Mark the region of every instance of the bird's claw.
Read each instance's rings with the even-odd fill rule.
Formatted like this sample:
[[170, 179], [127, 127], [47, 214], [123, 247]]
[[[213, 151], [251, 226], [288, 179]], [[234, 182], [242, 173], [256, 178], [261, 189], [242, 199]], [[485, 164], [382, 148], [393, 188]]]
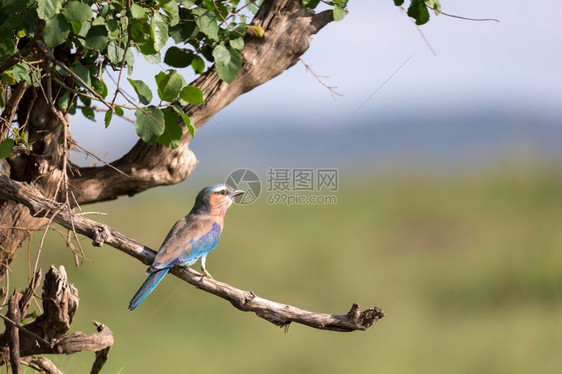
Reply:
[[210, 279], [214, 279], [211, 275], [207, 270], [204, 270], [204, 276], [209, 278]]

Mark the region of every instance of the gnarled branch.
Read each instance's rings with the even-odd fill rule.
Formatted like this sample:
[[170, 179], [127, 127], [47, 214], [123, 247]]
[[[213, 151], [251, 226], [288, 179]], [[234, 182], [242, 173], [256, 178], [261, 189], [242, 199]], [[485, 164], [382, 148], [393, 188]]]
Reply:
[[[325, 11], [317, 14], [313, 11], [302, 6], [301, 0], [265, 0], [252, 22], [252, 26], [261, 26], [264, 30], [264, 37], [247, 36], [242, 54], [244, 65], [236, 78], [230, 85], [222, 81], [213, 67], [190, 84], [201, 89], [207, 102], [201, 105], [188, 105], [183, 109], [190, 117], [195, 127], [199, 129], [217, 113], [241, 95], [274, 78], [295, 64], [310, 45], [311, 37], [327, 24], [333, 20], [332, 11]], [[141, 140], [125, 155], [111, 164], [113, 169], [108, 166], [90, 167], [79, 168], [78, 173], [71, 177], [70, 183], [79, 204], [114, 199], [122, 195], [132, 195], [155, 186], [179, 183], [187, 178], [193, 171], [198, 161], [189, 147], [191, 137], [185, 127], [184, 134], [178, 149], [170, 149], [158, 144], [147, 144]], [[116, 173], [115, 168], [121, 170], [124, 174]]]
[[0, 336], [0, 347], [5, 351], [8, 346], [9, 354], [0, 356], [0, 364], [4, 364], [8, 356], [14, 373], [19, 371], [19, 363], [43, 367], [50, 372], [59, 372], [49, 360], [28, 357], [40, 354], [71, 354], [85, 350], [96, 352], [96, 359], [90, 373], [98, 373], [105, 362], [110, 348], [113, 344], [113, 333], [109, 328], [98, 322], [92, 321], [97, 328], [97, 333], [89, 334], [78, 332], [68, 335], [69, 330], [78, 306], [78, 290], [68, 282], [64, 267], [56, 268], [52, 265], [45, 277], [43, 288], [43, 314], [27, 325], [21, 327], [30, 299], [30, 295], [37, 286], [39, 281], [40, 273], [36, 274], [28, 288], [23, 293], [16, 290], [10, 300], [8, 317], [2, 317], [6, 325], [6, 332]]
[[[204, 276], [189, 268], [175, 267], [171, 270], [172, 274], [204, 291], [208, 292], [229, 301], [233, 306], [240, 310], [253, 312], [258, 316], [278, 326], [286, 326], [293, 322], [321, 329], [337, 331], [345, 331], [366, 330], [374, 323], [384, 316], [384, 312], [378, 307], [371, 308], [361, 312], [355, 303], [346, 315], [334, 315], [310, 312], [293, 306], [272, 301], [262, 298], [249, 291], [241, 290], [222, 282]], [[58, 212], [54, 217], [54, 221], [66, 228], [75, 231], [92, 239], [95, 246], [100, 246], [105, 243], [137, 259], [147, 265], [152, 264], [156, 252], [108, 226], [86, 218], [81, 215], [62, 208], [62, 204], [45, 198], [36, 188], [28, 184], [12, 181], [7, 177], [0, 174], [0, 197], [12, 199], [28, 207], [32, 215], [49, 217]]]

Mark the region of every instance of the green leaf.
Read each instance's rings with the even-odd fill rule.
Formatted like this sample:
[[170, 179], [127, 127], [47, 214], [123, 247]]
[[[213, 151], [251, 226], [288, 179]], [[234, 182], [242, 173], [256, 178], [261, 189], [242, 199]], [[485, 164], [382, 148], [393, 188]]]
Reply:
[[71, 1], [67, 3], [63, 12], [64, 16], [70, 21], [83, 22], [92, 18], [93, 14], [91, 7], [87, 4], [83, 3], [79, 1]]
[[162, 8], [168, 17], [169, 18], [170, 26], [174, 26], [178, 24], [179, 22], [179, 11], [178, 4], [176, 1], [172, 0], [170, 1], [163, 3], [165, 4], [160, 4]]
[[0, 143], [0, 159], [4, 159], [10, 156], [11, 152], [15, 145], [15, 141], [12, 139], [6, 139]]
[[[150, 54], [144, 54], [143, 52], [143, 58], [144, 56], [145, 60], [151, 64], [159, 64], [161, 61], [161, 55], [158, 51], [158, 53]], [[141, 51], [142, 53], [142, 50]]]
[[20, 129], [20, 130], [18, 133], [18, 135], [19, 141], [23, 143], [28, 150], [29, 150], [29, 144], [27, 138], [26, 132], [25, 131]]
[[104, 98], [108, 95], [108, 89], [106, 85], [103, 80], [98, 79], [94, 79], [92, 82], [92, 87], [96, 93], [97, 93]]
[[164, 109], [162, 111], [164, 115], [165, 121], [165, 128], [163, 133], [158, 137], [156, 141], [161, 144], [167, 147], [172, 149], [176, 149], [179, 145], [183, 134], [182, 129], [178, 124], [178, 115], [172, 111]]
[[62, 5], [62, 0], [37, 0], [37, 11], [38, 17], [44, 20], [47, 20], [51, 18], [56, 14], [59, 13], [60, 9]]
[[131, 14], [134, 19], [139, 19], [143, 17], [148, 11], [148, 9], [141, 6], [135, 3], [133, 3], [130, 8]]
[[203, 33], [213, 40], [218, 40], [219, 38], [218, 34], [219, 30], [219, 26], [216, 17], [215, 13], [204, 9], [198, 8], [193, 9], [193, 13], [197, 15], [196, 24]]
[[81, 109], [82, 113], [84, 116], [86, 118], [90, 120], [95, 122], [95, 115], [93, 109], [90, 107], [85, 107]]
[[200, 74], [204, 72], [205, 68], [205, 63], [201, 57], [197, 55], [194, 55], [191, 64], [191, 66], [196, 74]]
[[180, 106], [176, 104], [172, 106], [177, 113], [179, 114], [183, 121], [185, 125], [188, 129], [192, 137], [193, 137], [195, 133], [195, 129], [190, 119]]
[[59, 45], [63, 43], [67, 38], [70, 32], [71, 27], [65, 17], [59, 14], [47, 20], [45, 24], [44, 31], [44, 39], [46, 44], [50, 47], [54, 47]]
[[77, 75], [89, 86], [91, 86], [91, 79], [89, 71], [87, 68], [80, 64], [80, 62], [76, 61], [71, 65], [70, 69]]
[[84, 105], [84, 106], [89, 107], [91, 106], [91, 101], [90, 97], [82, 96], [84, 95], [80, 95], [78, 96], [80, 100]]
[[168, 23], [167, 18], [159, 13], [154, 13], [150, 26], [151, 31], [151, 35], [154, 41], [154, 48], [156, 52], [160, 51], [165, 45], [168, 39]]
[[302, 0], [302, 3], [304, 7], [311, 9], [315, 9], [318, 4], [319, 4], [320, 0]]
[[133, 71], [134, 63], [135, 60], [134, 55], [131, 48], [129, 48], [126, 53], [125, 56], [128, 73], [128, 75], [131, 75]]
[[407, 12], [408, 16], [409, 16], [415, 19], [417, 25], [423, 25], [429, 21], [429, 12], [424, 0], [412, 0]]
[[3, 83], [7, 85], [13, 85], [17, 83], [16, 79], [14, 78], [13, 74], [6, 72], [2, 72], [0, 76]]
[[105, 18], [103, 17], [96, 17], [91, 24], [93, 26], [105, 26], [106, 22]]
[[109, 34], [108, 35], [110, 39], [114, 40], [119, 38], [120, 31], [119, 27], [119, 23], [116, 19], [111, 19], [107, 21], [106, 26], [107, 30]]
[[168, 74], [161, 72], [154, 77], [156, 81], [158, 89], [158, 94], [161, 100], [170, 102], [176, 100], [182, 88], [185, 84], [183, 77], [176, 72], [178, 71], [171, 69]]
[[240, 38], [230, 39], [229, 42], [230, 46], [235, 49], [240, 50], [242, 50], [244, 46], [244, 38], [242, 37], [238, 37]]
[[345, 17], [346, 13], [345, 7], [341, 7], [337, 5], [335, 5], [333, 9], [333, 13], [334, 21], [336, 21], [336, 22], [341, 20]]
[[108, 34], [107, 30], [105, 26], [93, 26], [88, 32], [86, 36], [86, 47], [97, 50], [102, 51], [106, 48], [108, 41]]
[[205, 102], [204, 100], [202, 90], [197, 87], [190, 85], [188, 85], [181, 90], [180, 95], [181, 99], [192, 104], [197, 105], [201, 104]]
[[431, 8], [433, 9], [436, 15], [439, 15], [441, 12], [441, 5], [439, 1], [437, 0], [426, 0], [426, 4]]
[[227, 83], [231, 83], [236, 77], [242, 66], [242, 61], [240, 53], [236, 50], [230, 47], [226, 47], [221, 45], [216, 46], [212, 53], [215, 60], [215, 66], [218, 74], [221, 79]]
[[115, 114], [117, 114], [119, 116], [123, 116], [124, 114], [124, 113], [123, 109], [119, 106], [115, 105]]
[[181, 12], [183, 18], [181, 18], [184, 22], [173, 26], [169, 28], [169, 34], [177, 44], [184, 42], [195, 37], [199, 31], [198, 27], [192, 18], [190, 14], [184, 15], [182, 14], [185, 12]]
[[403, 5], [404, 1], [405, 0], [394, 0], [394, 4], [397, 6], [399, 6]]
[[77, 35], [79, 34], [82, 28], [82, 22], [71, 21], [71, 23], [72, 31]]
[[104, 123], [106, 128], [108, 127], [111, 121], [113, 113], [111, 110], [108, 110], [105, 115], [104, 118]]
[[122, 61], [123, 58], [125, 54], [125, 50], [119, 45], [118, 41], [110, 41], [107, 47], [107, 51], [110, 62], [115, 65], [119, 65]]
[[141, 80], [133, 80], [129, 78], [127, 78], [129, 82], [137, 94], [139, 98], [140, 103], [144, 105], [148, 105], [152, 100], [153, 95], [151, 89]]
[[62, 111], [66, 111], [69, 105], [69, 93], [67, 92], [65, 92], [62, 96], [58, 98], [57, 103], [58, 108], [62, 110]]
[[135, 126], [137, 134], [141, 139], [147, 143], [154, 143], [157, 139], [164, 132], [165, 124], [164, 115], [161, 110], [152, 105], [145, 108], [139, 109], [135, 112], [136, 121], [135, 119]]
[[87, 34], [91, 27], [91, 23], [87, 21], [83, 22], [82, 22], [80, 30], [76, 34], [85, 38]]
[[164, 59], [164, 63], [165, 63], [171, 66], [181, 68], [186, 67], [190, 65], [193, 59], [193, 54], [191, 51], [173, 46], [167, 50]]

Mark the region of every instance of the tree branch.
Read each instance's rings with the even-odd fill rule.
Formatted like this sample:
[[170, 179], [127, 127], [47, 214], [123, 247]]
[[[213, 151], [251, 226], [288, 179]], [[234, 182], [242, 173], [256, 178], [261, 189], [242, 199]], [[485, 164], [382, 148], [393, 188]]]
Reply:
[[[20, 359], [20, 347], [19, 328], [6, 322], [6, 335], [8, 335], [8, 340], [10, 356], [10, 363], [12, 370], [13, 374], [21, 374]], [[21, 319], [21, 314], [18, 306], [21, 299], [21, 293], [15, 291], [9, 300], [8, 313], [8, 317], [13, 320], [19, 323]]]
[[[263, 2], [251, 25], [263, 27], [264, 33], [263, 37], [247, 36], [242, 54], [243, 66], [235, 80], [229, 84], [222, 81], [213, 67], [190, 84], [202, 89], [206, 101], [203, 105], [188, 105], [183, 108], [185, 112], [191, 119], [196, 129], [200, 128], [218, 112], [241, 95], [261, 85], [279, 75], [295, 64], [303, 53], [308, 49], [312, 36], [333, 20], [332, 11], [325, 11], [317, 14], [313, 11], [302, 6], [300, 0], [271, 0]], [[189, 148], [190, 135], [184, 126], [184, 135], [178, 149], [169, 149], [159, 144], [146, 144], [141, 140], [124, 156], [111, 165], [129, 176], [120, 175], [107, 166], [80, 168], [78, 174], [71, 178], [70, 184], [73, 188], [78, 203], [82, 204], [112, 199], [125, 195], [132, 195], [150, 188], [161, 185], [176, 184], [186, 179], [193, 171], [198, 162], [194, 154]]]
[[[20, 324], [24, 316], [22, 311], [27, 299], [28, 290], [34, 289], [39, 276], [35, 276], [27, 290], [23, 293], [16, 290], [10, 300], [8, 318], [3, 317], [6, 322], [6, 332], [0, 336], [0, 348], [9, 347], [9, 359], [14, 373], [19, 372], [19, 365], [23, 358], [23, 364], [45, 367], [48, 372], [58, 373], [58, 369], [49, 361], [41, 360], [34, 358], [25, 360], [25, 357], [41, 354], [71, 354], [85, 350], [96, 352], [96, 359], [92, 367], [91, 373], [98, 373], [105, 362], [109, 351], [113, 344], [113, 333], [109, 328], [98, 322], [92, 321], [97, 328], [97, 333], [89, 334], [78, 332], [68, 335], [69, 330], [78, 306], [78, 290], [68, 282], [64, 267], [56, 268], [52, 266], [45, 277], [42, 299], [44, 312], [32, 322], [23, 327]], [[3, 354], [0, 358], [0, 364], [4, 364], [8, 358]], [[26, 333], [19, 335], [18, 330]]]
[[49, 374], [65, 374], [59, 370], [54, 364], [54, 363], [47, 358], [42, 356], [29, 356], [21, 359], [22, 364], [26, 365], [39, 372]]
[[[189, 268], [175, 267], [171, 270], [172, 274], [202, 290], [222, 298], [228, 301], [239, 310], [253, 312], [258, 316], [278, 326], [286, 326], [293, 322], [321, 329], [337, 331], [345, 331], [366, 330], [374, 323], [384, 316], [384, 312], [377, 307], [371, 308], [361, 312], [357, 304], [353, 304], [350, 311], [344, 315], [333, 315], [321, 313], [315, 313], [292, 306], [264, 299], [251, 292], [238, 289], [227, 284], [204, 276]], [[94, 246], [101, 246], [105, 243], [133, 257], [147, 265], [152, 264], [156, 252], [108, 226], [86, 218], [67, 209], [62, 209], [62, 204], [53, 201], [46, 198], [34, 187], [24, 183], [13, 181], [4, 175], [0, 175], [0, 197], [11, 199], [27, 206], [34, 217], [50, 217], [55, 212], [59, 212], [53, 220], [69, 230], [75, 229], [79, 233], [92, 239]]]

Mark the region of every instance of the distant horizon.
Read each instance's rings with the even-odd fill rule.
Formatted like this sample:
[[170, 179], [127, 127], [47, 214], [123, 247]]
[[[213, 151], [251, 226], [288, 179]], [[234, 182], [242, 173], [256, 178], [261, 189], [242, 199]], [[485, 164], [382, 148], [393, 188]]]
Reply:
[[[562, 159], [562, 125], [558, 118], [547, 113], [520, 108], [515, 108], [509, 112], [489, 106], [477, 112], [472, 111], [471, 106], [457, 110], [446, 108], [421, 114], [388, 110], [384, 112], [370, 110], [358, 113], [344, 126], [336, 119], [321, 126], [308, 124], [305, 116], [300, 123], [295, 121], [288, 125], [289, 116], [294, 117], [299, 115], [289, 112], [282, 117], [258, 115], [254, 117], [267, 122], [260, 126], [249, 125], [239, 118], [223, 113], [212, 119], [197, 133], [191, 143], [191, 148], [200, 161], [197, 174], [226, 174], [238, 167], [245, 167], [263, 172], [269, 167], [337, 167], [349, 170], [364, 168], [373, 172], [395, 168], [408, 169], [408, 164], [414, 169], [424, 165], [428, 168], [448, 172], [458, 169], [474, 168], [495, 163], [505, 163], [512, 159], [528, 160], [553, 166]], [[87, 149], [95, 153], [91, 146], [100, 146], [105, 151], [110, 148], [112, 152], [101, 155], [107, 162], [120, 157], [119, 149], [125, 153], [136, 140], [132, 125], [127, 123], [131, 128], [128, 145], [118, 136], [108, 136], [104, 144], [91, 143]], [[73, 161], [83, 165], [92, 161], [84, 162], [83, 155], [73, 154]]]

